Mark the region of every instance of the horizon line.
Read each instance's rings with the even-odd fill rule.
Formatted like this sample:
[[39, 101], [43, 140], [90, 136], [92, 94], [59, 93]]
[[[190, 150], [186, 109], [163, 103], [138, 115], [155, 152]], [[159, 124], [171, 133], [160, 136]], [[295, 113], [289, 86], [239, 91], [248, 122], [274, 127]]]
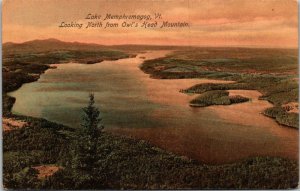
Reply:
[[157, 44], [137, 44], [139, 43], [132, 44], [128, 43], [124, 44], [102, 44], [89, 42], [71, 41], [67, 41], [61, 40], [57, 38], [45, 38], [43, 39], [37, 39], [29, 40], [21, 42], [14, 42], [12, 41], [2, 42], [2, 45], [9, 43], [16, 44], [22, 44], [33, 41], [39, 41], [54, 40], [67, 43], [77, 43], [94, 45], [105, 46], [160, 46], [179, 47], [193, 47], [206, 48], [204, 47], [211, 48], [213, 47], [218, 48], [216, 47], [225, 48], [258, 48], [277, 49], [298, 49], [299, 46], [285, 46], [287, 47], [282, 46], [278, 46], [258, 45], [217, 45], [219, 46], [211, 45], [189, 45], [185, 44], [183, 45], [175, 44], [177, 45]]

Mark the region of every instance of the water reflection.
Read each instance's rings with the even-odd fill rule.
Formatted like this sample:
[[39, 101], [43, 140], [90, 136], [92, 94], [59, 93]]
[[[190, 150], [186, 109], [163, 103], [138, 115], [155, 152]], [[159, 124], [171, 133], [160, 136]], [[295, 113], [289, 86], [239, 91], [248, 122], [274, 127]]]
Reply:
[[13, 112], [36, 117], [41, 117], [77, 128], [80, 124], [81, 108], [86, 105], [88, 99], [87, 95], [91, 92], [95, 93], [96, 101], [101, 110], [106, 130], [115, 133], [147, 140], [156, 145], [176, 153], [189, 156], [207, 163], [224, 163], [250, 156], [265, 155], [289, 157], [287, 158], [298, 159], [298, 131], [281, 127], [274, 121], [261, 115], [261, 111], [270, 104], [265, 101], [257, 100], [258, 92], [254, 91], [249, 92], [243, 91], [231, 91], [231, 94], [246, 94], [253, 97], [253, 102], [226, 106], [215, 106], [204, 108], [191, 108], [187, 104], [194, 96], [179, 93], [180, 89], [187, 88], [198, 83], [231, 83], [231, 82], [201, 79], [165, 80], [150, 79], [148, 75], [143, 73], [138, 67], [145, 59], [152, 59], [165, 56], [170, 51], [155, 51], [141, 54], [136, 57], [114, 61], [106, 61], [97, 64], [89, 65], [73, 63], [56, 65], [57, 69], [48, 70], [37, 82], [23, 85], [20, 89], [10, 94], [18, 99], [13, 108]]

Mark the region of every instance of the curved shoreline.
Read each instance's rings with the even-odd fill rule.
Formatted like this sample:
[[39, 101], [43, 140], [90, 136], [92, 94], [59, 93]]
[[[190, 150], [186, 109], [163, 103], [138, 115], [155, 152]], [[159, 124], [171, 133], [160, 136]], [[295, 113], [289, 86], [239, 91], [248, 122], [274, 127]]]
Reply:
[[[192, 60], [187, 59], [183, 52], [183, 60], [176, 54], [172, 54], [164, 58], [155, 59], [146, 61], [140, 67], [143, 72], [150, 75], [151, 78], [156, 79], [199, 79], [203, 78], [227, 80], [232, 80], [236, 83], [221, 85], [223, 84], [197, 84], [180, 92], [200, 94], [214, 90], [255, 90], [262, 93], [260, 99], [263, 99], [271, 103], [274, 106], [263, 112], [266, 117], [270, 117], [279, 124], [286, 127], [299, 129], [298, 119], [297, 114], [287, 112], [282, 106], [288, 102], [292, 102], [295, 98], [294, 94], [298, 93], [294, 91], [299, 87], [293, 83], [289, 84], [283, 80], [285, 78], [271, 74], [271, 75], [256, 73], [245, 73], [236, 71], [234, 72], [227, 72], [225, 70], [209, 68], [206, 65], [212, 64], [213, 67], [215, 63], [212, 61], [211, 63], [205, 59], [199, 58], [195, 60], [191, 59]], [[268, 85], [272, 87], [272, 89], [268, 89]], [[284, 81], [281, 84], [280, 79]], [[279, 95], [273, 97], [271, 96], [279, 94]], [[203, 65], [205, 63], [205, 68]], [[284, 98], [286, 96], [286, 101]]]
[[[250, 189], [257, 188], [293, 188], [297, 186], [298, 180], [298, 169], [297, 162], [292, 160], [276, 157], [269, 157], [265, 156], [257, 157], [250, 157], [231, 163], [215, 165], [208, 165], [188, 158], [183, 156], [177, 155], [154, 146], [145, 141], [132, 139], [121, 136], [117, 136], [104, 132], [101, 137], [102, 144], [101, 148], [105, 151], [109, 150], [114, 156], [113, 160], [118, 165], [110, 165], [109, 171], [103, 169], [101, 173], [111, 173], [118, 174], [124, 178], [120, 179], [107, 180], [111, 183], [109, 188], [142, 189], [161, 189], [165, 188], [182, 189], [182, 188], [189, 189], [238, 188]], [[54, 174], [49, 186], [53, 186], [64, 182], [64, 178], [68, 178], [68, 169], [61, 166], [59, 161], [63, 160], [55, 155], [57, 162], [43, 163], [29, 163], [29, 168], [34, 168], [43, 165], [56, 165], [62, 167], [58, 175]], [[44, 120], [24, 117], [29, 121], [29, 126], [21, 131], [26, 131], [33, 127], [36, 132], [47, 130], [42, 126], [46, 125], [53, 128], [54, 132], [66, 127]], [[111, 157], [105, 158], [104, 154], [100, 155], [101, 161], [109, 162]], [[148, 176], [157, 177], [159, 181], [152, 181], [147, 178]], [[6, 146], [10, 136], [4, 136], [4, 142]], [[73, 187], [53, 187], [57, 189], [71, 188]], [[26, 151], [26, 155], [32, 155], [32, 151]], [[21, 139], [18, 144], [19, 145], [27, 140]], [[36, 139], [39, 146], [42, 139]], [[34, 181], [40, 182], [38, 175]], [[130, 177], [138, 176], [138, 179], [131, 179]], [[11, 160], [18, 161], [18, 157], [15, 157]], [[21, 116], [18, 120], [25, 120]], [[57, 138], [62, 136], [58, 133]], [[30, 127], [35, 124], [39, 126]], [[260, 177], [270, 177], [262, 179]], [[8, 180], [4, 180], [5, 185]], [[145, 171], [148, 172], [145, 177]], [[7, 160], [4, 164], [8, 164]], [[188, 179], [184, 178], [188, 175]], [[18, 150], [13, 151], [18, 153]], [[143, 184], [145, 181], [147, 185]]]
[[[30, 83], [34, 82], [39, 80], [41, 75], [45, 73], [47, 70], [51, 69], [55, 69], [58, 67], [54, 66], [50, 66], [54, 64], [49, 63], [51, 64], [42, 64], [36, 69], [31, 73], [20, 73], [23, 74], [21, 78], [24, 80], [20, 81], [13, 82], [16, 83], [11, 87], [9, 83], [9, 87], [5, 87], [3, 90], [2, 96], [3, 102], [3, 116], [8, 116], [12, 115], [11, 110], [15, 102], [16, 101], [14, 97], [9, 96], [8, 94], [13, 92], [16, 91], [21, 88], [23, 84]], [[90, 61], [82, 62], [75, 62], [73, 63], [84, 64], [93, 64], [100, 63], [107, 60], [114, 60], [125, 59], [123, 58], [107, 58], [105, 59], [97, 60], [97, 62], [90, 63]], [[72, 62], [72, 60], [68, 61], [70, 62], [62, 61], [56, 64], [67, 64], [71, 62]], [[129, 54], [128, 53], [128, 57], [125, 58], [128, 58], [134, 57], [137, 55]]]
[[[181, 155], [186, 155], [196, 159], [208, 162], [214, 160], [210, 157], [214, 156], [213, 149], [223, 148], [217, 144], [223, 144], [230, 145], [230, 138], [227, 140], [220, 140], [210, 133], [216, 131], [216, 133], [224, 132], [221, 134], [231, 137], [237, 136], [237, 133], [241, 133], [237, 125], [233, 123], [232, 126], [237, 129], [234, 131], [225, 131], [231, 120], [225, 120], [219, 123], [221, 126], [224, 125], [223, 130], [219, 130], [212, 126], [214, 120], [220, 120], [218, 119], [212, 119], [212, 123], [207, 123], [204, 117], [204, 125], [198, 120], [195, 120], [202, 116], [197, 114], [196, 108], [192, 113], [188, 114], [186, 120], [177, 127], [185, 127], [181, 125], [193, 123], [193, 126], [185, 130], [174, 129], [167, 134], [163, 130], [167, 130], [168, 133], [168, 128], [163, 128], [159, 136], [157, 133], [151, 132], [140, 134], [138, 129], [130, 129], [131, 133], [126, 134], [130, 136], [136, 134], [135, 138], [147, 140], [151, 140], [151, 142], [158, 146]], [[113, 66], [109, 61], [98, 67], [106, 67], [111, 65], [115, 68], [123, 67], [128, 68], [129, 72], [132, 73], [140, 79], [146, 89], [147, 98], [156, 103], [171, 105], [174, 104], [189, 110], [188, 102], [192, 97], [179, 93], [180, 88], [182, 88], [199, 83], [218, 83], [221, 81], [215, 80], [196, 79], [190, 80], [191, 79], [165, 80], [159, 81], [151, 79], [148, 75], [143, 72], [137, 67], [139, 63], [132, 63], [132, 60], [126, 62], [120, 61], [113, 62]], [[257, 156], [268, 153], [272, 156], [277, 156], [275, 152], [270, 152], [270, 148], [264, 146], [264, 151], [259, 148], [259, 152], [249, 148], [250, 149], [248, 154], [241, 150], [241, 154], [235, 155], [234, 160], [227, 154], [231, 152], [217, 151], [223, 153], [218, 162], [222, 161], [226, 161], [226, 156], [232, 161], [236, 161], [253, 155], [257, 152]], [[158, 111], [152, 114], [155, 117], [159, 116], [172, 117], [163, 112]], [[204, 134], [212, 139], [216, 139], [215, 143], [208, 147], [204, 146], [212, 140], [205, 138]], [[184, 147], [188, 142], [195, 145], [187, 149]], [[195, 140], [202, 128], [204, 132], [199, 135], [198, 139], [204, 139], [200, 141]], [[161, 136], [165, 136], [166, 141], [159, 141]], [[232, 81], [224, 81], [225, 84], [232, 84]], [[178, 131], [182, 131], [183, 137], [179, 136]], [[202, 110], [208, 114], [212, 112], [206, 112], [205, 110], [209, 111], [209, 108]], [[171, 144], [172, 140], [177, 141], [176, 144]], [[195, 137], [187, 136], [190, 132]], [[286, 157], [282, 152], [279, 156]], [[243, 144], [251, 145], [249, 141]], [[206, 157], [202, 152], [208, 152]], [[262, 131], [261, 137], [266, 136]], [[74, 66], [70, 65], [69, 67], [76, 67], [76, 63]], [[242, 137], [245, 135], [241, 134], [238, 136]], [[208, 119], [211, 116], [205, 115]], [[271, 132], [267, 137], [272, 136]], [[123, 134], [121, 129], [119, 134]], [[269, 144], [271, 139], [266, 142]], [[67, 67], [62, 65], [63, 69]], [[188, 141], [184, 141], [185, 137]], [[256, 149], [258, 145], [254, 145]], [[177, 149], [181, 147], [181, 151]], [[195, 118], [188, 118], [192, 116]], [[193, 148], [198, 146], [200, 148]], [[240, 152], [240, 148], [235, 148], [239, 150]], [[156, 56], [159, 53], [155, 53]], [[216, 113], [214, 110], [212, 113]], [[168, 114], [172, 114], [169, 111]], [[161, 130], [157, 129], [155, 130], [159, 131]], [[296, 157], [290, 157], [293, 159]], [[257, 130], [254, 132], [258, 133]], [[192, 128], [197, 127], [199, 128]]]
[[[101, 142], [99, 155], [96, 155], [98, 159], [102, 163], [104, 168], [99, 169], [99, 176], [110, 177], [103, 182], [107, 189], [217, 189], [230, 189], [234, 188], [239, 189], [257, 189], [266, 188], [278, 189], [297, 188], [299, 179], [298, 176], [299, 165], [297, 161], [286, 157], [280, 157], [258, 156], [254, 155], [225, 164], [207, 164], [192, 160], [187, 157], [169, 152], [165, 149], [161, 149], [148, 141], [144, 141], [133, 137], [127, 138], [104, 132], [100, 138]], [[70, 158], [65, 157], [64, 153], [72, 140], [72, 133], [74, 129], [43, 119], [11, 114], [7, 115], [3, 112], [3, 116], [9, 116], [17, 120], [25, 121], [24, 127], [11, 131], [3, 132], [3, 150], [4, 168], [3, 172], [4, 186], [11, 189], [15, 188], [24, 189], [25, 177], [32, 181], [28, 184], [28, 188], [35, 189], [68, 189], [73, 190], [74, 180], [69, 175], [67, 169], [62, 169], [49, 180], [41, 181], [35, 179], [34, 175], [24, 174], [24, 170], [33, 169], [37, 166], [55, 164], [60, 165]], [[8, 100], [12, 100], [5, 94], [9, 92], [4, 92], [3, 97]], [[179, 133], [181, 138], [187, 138], [182, 133], [175, 130]], [[187, 144], [191, 149], [196, 147], [192, 144]], [[219, 140], [211, 139], [208, 146], [213, 142]], [[8, 125], [17, 125], [9, 121]], [[194, 133], [196, 129], [191, 129], [190, 133]], [[218, 138], [222, 138], [225, 134], [221, 134]], [[232, 146], [227, 148], [235, 150]], [[8, 104], [4, 99], [3, 104]], [[161, 134], [157, 128], [157, 134]], [[36, 80], [38, 80], [42, 73], [41, 73]], [[32, 77], [38, 77], [34, 74]], [[15, 180], [14, 177], [20, 177]], [[98, 182], [92, 182], [96, 185]]]

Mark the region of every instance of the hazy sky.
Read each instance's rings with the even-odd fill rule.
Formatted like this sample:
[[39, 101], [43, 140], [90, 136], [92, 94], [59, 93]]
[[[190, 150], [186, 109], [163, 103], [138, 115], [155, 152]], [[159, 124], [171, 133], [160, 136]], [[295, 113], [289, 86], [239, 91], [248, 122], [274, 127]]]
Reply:
[[[5, 0], [3, 3], [3, 42], [22, 42], [35, 39], [55, 38], [66, 41], [71, 41], [90, 42], [102, 44], [155, 44], [178, 45], [221, 46], [255, 46], [278, 47], [298, 47], [298, 18], [297, 1], [293, 0]], [[62, 21], [67, 22], [86, 22], [84, 19], [88, 13], [95, 13], [103, 16], [107, 13], [116, 14], [147, 14], [162, 13], [162, 21], [178, 22], [190, 22], [190, 27], [184, 28], [171, 29], [117, 28], [106, 29], [100, 28], [93, 29], [61, 28], [58, 27]]]

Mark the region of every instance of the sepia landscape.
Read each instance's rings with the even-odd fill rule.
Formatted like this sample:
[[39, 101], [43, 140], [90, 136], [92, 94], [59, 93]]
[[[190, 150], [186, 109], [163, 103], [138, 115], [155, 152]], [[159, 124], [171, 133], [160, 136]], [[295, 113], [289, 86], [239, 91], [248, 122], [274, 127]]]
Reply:
[[[35, 1], [21, 2], [29, 11], [33, 6], [36, 11], [27, 15], [23, 21], [25, 34], [18, 34], [18, 15], [13, 19], [8, 18], [10, 10], [19, 10], [12, 0], [4, 2], [3, 56], [2, 65], [3, 87], [2, 102], [3, 114], [2, 118], [3, 140], [3, 187], [10, 189], [178, 189], [282, 189], [297, 188], [299, 180], [299, 133], [299, 105], [298, 48], [295, 39], [295, 26], [287, 21], [297, 21], [297, 4], [293, 1], [248, 1], [246, 7], [239, 1], [228, 1], [224, 5], [229, 11], [223, 12], [219, 10], [223, 20], [230, 19], [234, 16], [231, 5], [241, 6], [250, 16], [257, 14], [256, 18], [264, 18], [266, 23], [259, 26], [261, 20], [254, 19], [253, 30], [259, 30], [266, 34], [266, 39], [257, 32], [239, 40], [245, 29], [239, 25], [244, 22], [241, 15], [238, 24], [229, 23], [234, 29], [219, 29], [226, 34], [233, 30], [237, 44], [230, 40], [216, 42], [211, 35], [216, 28], [199, 29], [190, 28], [191, 37], [173, 33], [175, 42], [170, 44], [166, 37], [152, 43], [149, 31], [138, 33], [140, 40], [136, 42], [130, 32], [123, 35], [127, 42], [106, 40], [110, 36], [118, 36], [116, 31], [103, 32], [103, 40], [92, 42], [83, 39], [95, 35], [90, 33], [73, 40], [69, 39], [78, 32], [68, 31], [70, 35], [55, 31], [43, 34], [42, 38], [38, 38], [38, 33], [30, 27], [38, 27], [42, 33], [44, 29], [39, 24], [25, 25], [32, 16], [39, 21], [35, 16], [40, 14], [39, 6], [57, 6], [59, 1], [39, 3]], [[200, 30], [212, 43], [192, 44], [199, 34], [193, 40], [193, 34]], [[178, 2], [173, 1], [159, 5], [157, 9], [162, 9], [168, 5], [178, 11]], [[218, 10], [218, 0], [214, 0], [203, 4], [202, 9], [213, 7]], [[131, 9], [148, 5], [147, 2], [133, 2], [128, 5]], [[106, 2], [109, 9], [113, 10], [121, 4], [99, 0], [99, 4]], [[220, 26], [220, 21], [206, 17], [207, 23], [214, 22], [213, 27]], [[74, 11], [84, 4], [83, 0], [80, 4], [74, 3]], [[198, 0], [192, 2], [195, 7], [202, 5]], [[163, 31], [159, 35], [170, 35], [168, 31]], [[261, 9], [254, 11], [253, 7], [260, 5]], [[161, 29], [152, 29], [151, 34]], [[267, 31], [270, 27], [274, 27], [274, 31]], [[191, 14], [194, 8], [188, 8]], [[15, 12], [21, 16], [25, 13]], [[181, 1], [185, 6], [187, 1]], [[71, 2], [66, 0], [62, 4]], [[55, 10], [59, 14], [66, 14]]]

